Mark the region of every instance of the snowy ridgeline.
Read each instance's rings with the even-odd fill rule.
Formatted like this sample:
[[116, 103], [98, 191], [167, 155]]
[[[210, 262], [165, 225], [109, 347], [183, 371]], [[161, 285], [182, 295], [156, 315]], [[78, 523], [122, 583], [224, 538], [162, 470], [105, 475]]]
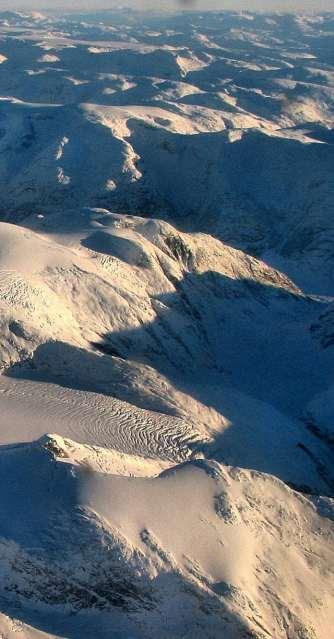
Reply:
[[334, 245], [333, 201], [334, 15], [300, 16], [223, 13], [153, 15], [119, 11], [54, 18], [37, 14], [0, 12], [0, 511], [0, 635], [4, 637], [87, 639], [221, 639], [329, 639], [333, 628], [333, 573]]

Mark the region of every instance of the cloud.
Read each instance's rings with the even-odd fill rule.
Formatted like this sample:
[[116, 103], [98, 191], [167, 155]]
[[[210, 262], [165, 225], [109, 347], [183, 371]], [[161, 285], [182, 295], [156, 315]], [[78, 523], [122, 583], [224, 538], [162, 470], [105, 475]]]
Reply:
[[193, 6], [198, 3], [195, 1], [197, 0], [178, 0], [178, 4], [179, 4], [184, 7], [188, 7]]
[[184, 9], [190, 8], [199, 9], [226, 9], [231, 10], [247, 9], [251, 11], [262, 10], [272, 11], [276, 9], [290, 11], [297, 10], [301, 11], [334, 10], [333, 0], [0, 0], [0, 9], [51, 10], [62, 9], [69, 12], [73, 9], [75, 10], [82, 9], [87, 10], [110, 9], [119, 5], [142, 9], [147, 8], [162, 9], [168, 7], [173, 8], [178, 7]]

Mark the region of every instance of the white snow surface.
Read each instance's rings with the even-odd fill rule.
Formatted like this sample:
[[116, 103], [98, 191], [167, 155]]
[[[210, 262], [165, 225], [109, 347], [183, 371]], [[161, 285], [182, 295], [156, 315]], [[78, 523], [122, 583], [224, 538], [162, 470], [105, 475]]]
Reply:
[[333, 51], [334, 13], [315, 16], [221, 12], [189, 12], [160, 15], [119, 10], [55, 17], [36, 13], [0, 12], [0, 638], [185, 639], [329, 639], [334, 625], [333, 549], [334, 273], [333, 177], [334, 65]]

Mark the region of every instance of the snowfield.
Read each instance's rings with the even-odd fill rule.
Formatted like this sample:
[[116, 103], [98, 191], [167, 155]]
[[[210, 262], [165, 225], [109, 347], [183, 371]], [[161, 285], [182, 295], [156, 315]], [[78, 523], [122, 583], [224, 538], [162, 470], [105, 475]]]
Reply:
[[329, 639], [334, 623], [333, 545], [334, 273], [334, 137], [334, 14], [301, 15], [218, 12], [156, 15], [121, 10], [61, 16], [0, 12], [0, 634], [2, 638], [183, 639]]

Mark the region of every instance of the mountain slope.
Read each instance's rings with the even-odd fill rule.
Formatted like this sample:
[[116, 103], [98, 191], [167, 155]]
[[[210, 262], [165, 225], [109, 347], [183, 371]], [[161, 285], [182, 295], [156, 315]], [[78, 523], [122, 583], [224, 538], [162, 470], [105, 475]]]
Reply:
[[[74, 629], [78, 632], [85, 619], [84, 610], [100, 611], [101, 631], [112, 618], [123, 625], [119, 637], [144, 636], [179, 637], [200, 637], [209, 632], [212, 637], [221, 636], [222, 622], [228, 637], [271, 636], [284, 637], [287, 625], [302, 637], [312, 637], [314, 632], [328, 633], [333, 621], [326, 610], [330, 589], [331, 534], [329, 523], [319, 517], [314, 505], [272, 477], [199, 461], [176, 467], [153, 479], [132, 479], [95, 472], [90, 466], [90, 451], [83, 461], [76, 461], [76, 446], [71, 442], [50, 436], [32, 445], [8, 447], [1, 451], [1, 486], [5, 482], [9, 489], [1, 492], [1, 507], [10, 515], [2, 524], [4, 539], [1, 544], [0, 561], [5, 578], [2, 584], [2, 599], [5, 606], [13, 591], [34, 619], [34, 603], [37, 599], [44, 604], [44, 614], [50, 604], [64, 604], [76, 612]], [[61, 620], [50, 611], [49, 625], [55, 633], [61, 629]], [[268, 595], [273, 588], [277, 594], [274, 602]], [[85, 637], [94, 636], [88, 623]], [[18, 478], [14, 469], [18, 466], [22, 469]], [[186, 500], [189, 505], [186, 515], [183, 506]], [[312, 574], [312, 587], [306, 585]], [[109, 454], [101, 451], [101, 459]]]
[[300, 639], [328, 639], [333, 623], [333, 553], [333, 218], [333, 14], [299, 15], [222, 12], [144, 13], [119, 10], [61, 16], [0, 12], [0, 633], [5, 636], [120, 639], [201, 637]]

